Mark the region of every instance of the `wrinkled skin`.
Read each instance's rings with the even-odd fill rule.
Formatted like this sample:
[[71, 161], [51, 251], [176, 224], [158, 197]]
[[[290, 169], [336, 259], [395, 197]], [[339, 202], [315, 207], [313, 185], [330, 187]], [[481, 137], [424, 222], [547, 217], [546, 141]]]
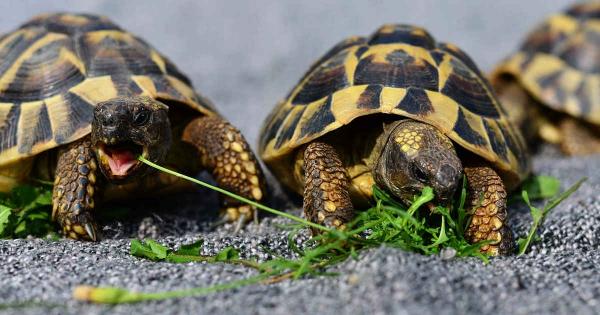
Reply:
[[411, 204], [415, 195], [419, 195], [424, 186], [431, 186], [434, 190], [438, 204], [445, 205], [449, 203], [460, 184], [463, 173], [462, 165], [450, 140], [436, 128], [430, 125], [414, 121], [404, 121], [393, 126], [374, 169], [374, 179], [377, 184], [393, 194], [407, 204]]

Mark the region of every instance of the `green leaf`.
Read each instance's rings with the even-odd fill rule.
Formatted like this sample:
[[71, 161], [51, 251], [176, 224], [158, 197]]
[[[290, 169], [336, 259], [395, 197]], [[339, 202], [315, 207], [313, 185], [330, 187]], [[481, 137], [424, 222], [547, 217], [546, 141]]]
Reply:
[[560, 180], [551, 176], [540, 175], [536, 176], [533, 176], [523, 183], [522, 189], [528, 193], [530, 199], [533, 200], [546, 199], [551, 197], [555, 195], [559, 192], [560, 188]]
[[38, 193], [34, 187], [26, 185], [18, 186], [13, 189], [11, 193], [11, 196], [18, 207], [23, 207], [32, 204], [36, 200]]
[[162, 245], [155, 241], [150, 239], [146, 240], [145, 241], [146, 245], [148, 245], [153, 253], [155, 254], [157, 259], [163, 259], [167, 257], [167, 253], [168, 249], [167, 247]]
[[524, 238], [520, 237], [522, 238], [518, 238], [517, 242], [518, 248], [518, 254], [519, 256], [523, 254], [526, 250], [528, 245], [528, 238]]
[[12, 213], [12, 209], [8, 207], [3, 205], [0, 205], [0, 237], [3, 237], [5, 234], [5, 229], [9, 222], [10, 217]]
[[182, 245], [179, 250], [175, 251], [174, 254], [181, 255], [195, 256], [199, 256], [204, 242], [203, 240], [200, 240], [190, 244]]
[[193, 243], [189, 244], [182, 245], [179, 250], [173, 252], [169, 252], [166, 257], [166, 261], [174, 263], [185, 263], [199, 261], [207, 261], [212, 257], [208, 256], [204, 256], [200, 255], [201, 249], [203, 245], [203, 240], [200, 240]]
[[449, 241], [449, 239], [446, 234], [445, 219], [446, 218], [442, 216], [442, 220], [441, 227], [439, 233], [439, 234], [434, 242], [426, 247], [430, 248], [437, 247], [442, 244], [448, 241]]
[[51, 222], [50, 211], [45, 205], [44, 207], [33, 208], [23, 213], [19, 217], [17, 221], [16, 226], [13, 231], [13, 237], [23, 238], [29, 235], [38, 236], [44, 236], [55, 230], [53, 223]]
[[34, 202], [36, 204], [42, 206], [51, 206], [52, 204], [52, 191], [50, 190], [41, 191], [40, 189], [37, 190], [38, 194]]
[[131, 255], [142, 258], [146, 258], [152, 260], [161, 260], [155, 252], [151, 247], [151, 246], [147, 244], [147, 240], [145, 245], [138, 240], [135, 239], [130, 241], [130, 251]]
[[35, 236], [44, 236], [55, 230], [54, 225], [51, 220], [51, 187], [42, 186], [38, 187], [23, 185], [13, 189], [10, 194], [0, 194], [0, 204], [11, 209], [12, 214], [10, 216], [7, 223], [3, 226], [1, 236], [7, 238], [22, 238], [30, 235]]
[[220, 262], [227, 262], [233, 260], [239, 259], [239, 253], [235, 248], [231, 247], [226, 247], [218, 253], [215, 257], [215, 261]]

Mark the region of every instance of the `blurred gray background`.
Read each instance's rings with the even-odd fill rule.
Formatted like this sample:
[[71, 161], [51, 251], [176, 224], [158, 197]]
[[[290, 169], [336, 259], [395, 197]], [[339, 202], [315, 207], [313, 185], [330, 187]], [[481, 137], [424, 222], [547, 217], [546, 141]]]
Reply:
[[425, 26], [436, 39], [454, 43], [467, 51], [483, 70], [487, 70], [514, 49], [527, 32], [549, 14], [563, 9], [572, 2], [564, 0], [486, 1], [473, 0], [437, 1], [406, 0], [374, 1], [200, 1], [196, 0], [160, 1], [139, 0], [115, 1], [56, 1], [23, 0], [1, 2], [0, 32], [9, 32], [36, 14], [49, 11], [87, 12], [105, 15], [124, 28], [141, 36], [176, 63], [180, 69], [190, 77], [198, 91], [213, 100], [222, 113], [244, 132], [251, 144], [255, 145], [261, 123], [275, 103], [286, 95], [311, 63], [338, 41], [351, 35], [368, 35], [384, 23], [407, 23]]

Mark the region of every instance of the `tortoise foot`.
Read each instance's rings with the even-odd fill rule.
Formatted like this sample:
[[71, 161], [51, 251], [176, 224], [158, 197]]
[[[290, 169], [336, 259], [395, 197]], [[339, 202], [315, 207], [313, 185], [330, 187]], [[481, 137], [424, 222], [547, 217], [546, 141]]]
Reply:
[[[320, 142], [314, 142], [306, 147], [304, 154], [305, 172], [304, 199], [303, 203], [305, 215], [310, 221], [330, 227], [340, 229], [344, 229], [346, 223], [353, 217], [354, 211], [349, 194], [349, 183], [348, 176], [336, 151], [331, 145]], [[313, 229], [313, 234], [320, 232]]]
[[64, 235], [73, 239], [95, 241], [99, 239], [98, 229], [92, 214], [95, 206], [94, 198], [97, 193], [97, 178], [98, 168], [92, 152], [91, 140], [87, 137], [69, 145], [60, 151], [58, 159], [53, 190], [53, 210], [52, 217], [61, 227]]
[[[209, 117], [205, 116], [192, 120], [186, 127], [181, 139], [197, 148], [200, 155], [200, 164], [211, 172], [219, 187], [246, 198], [259, 202], [265, 199], [266, 193], [266, 184], [261, 168], [250, 147], [239, 130], [223, 119], [218, 117]], [[241, 226], [256, 217], [256, 208], [228, 197], [221, 197], [221, 211], [225, 222], [237, 222]]]
[[469, 208], [468, 213], [471, 214], [471, 221], [466, 232], [466, 237], [470, 243], [476, 243], [482, 241], [491, 241], [491, 243], [484, 245], [481, 249], [482, 252], [494, 256], [511, 254], [513, 250], [513, 239], [511, 230], [506, 224], [507, 213], [506, 208], [506, 198], [507, 194], [501, 178], [492, 168], [485, 166], [479, 166], [475, 167], [465, 167], [464, 170], [468, 183], [468, 194], [469, 198], [468, 203]]
[[573, 119], [565, 119], [560, 123], [560, 128], [564, 136], [560, 145], [562, 151], [568, 155], [584, 155], [600, 153], [600, 127], [591, 125], [584, 122]]

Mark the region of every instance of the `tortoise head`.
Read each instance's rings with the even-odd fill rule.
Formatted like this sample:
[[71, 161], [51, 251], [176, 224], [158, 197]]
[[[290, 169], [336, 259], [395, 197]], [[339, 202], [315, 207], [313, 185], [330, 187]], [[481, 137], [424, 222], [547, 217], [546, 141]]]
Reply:
[[141, 176], [147, 172], [148, 167], [136, 159], [140, 155], [157, 164], [164, 160], [171, 145], [171, 130], [168, 115], [168, 107], [164, 104], [148, 97], [120, 97], [97, 104], [94, 113], [91, 136], [98, 162], [103, 173], [109, 181], [122, 182]]
[[433, 187], [436, 198], [436, 203], [442, 205], [448, 205], [461, 182], [463, 170], [461, 162], [457, 155], [452, 142], [436, 128], [431, 125], [411, 120], [405, 120], [385, 128], [384, 139], [385, 143], [375, 167], [374, 178], [378, 185], [402, 200], [406, 204], [412, 203], [414, 197], [419, 195], [422, 189], [427, 186]]

